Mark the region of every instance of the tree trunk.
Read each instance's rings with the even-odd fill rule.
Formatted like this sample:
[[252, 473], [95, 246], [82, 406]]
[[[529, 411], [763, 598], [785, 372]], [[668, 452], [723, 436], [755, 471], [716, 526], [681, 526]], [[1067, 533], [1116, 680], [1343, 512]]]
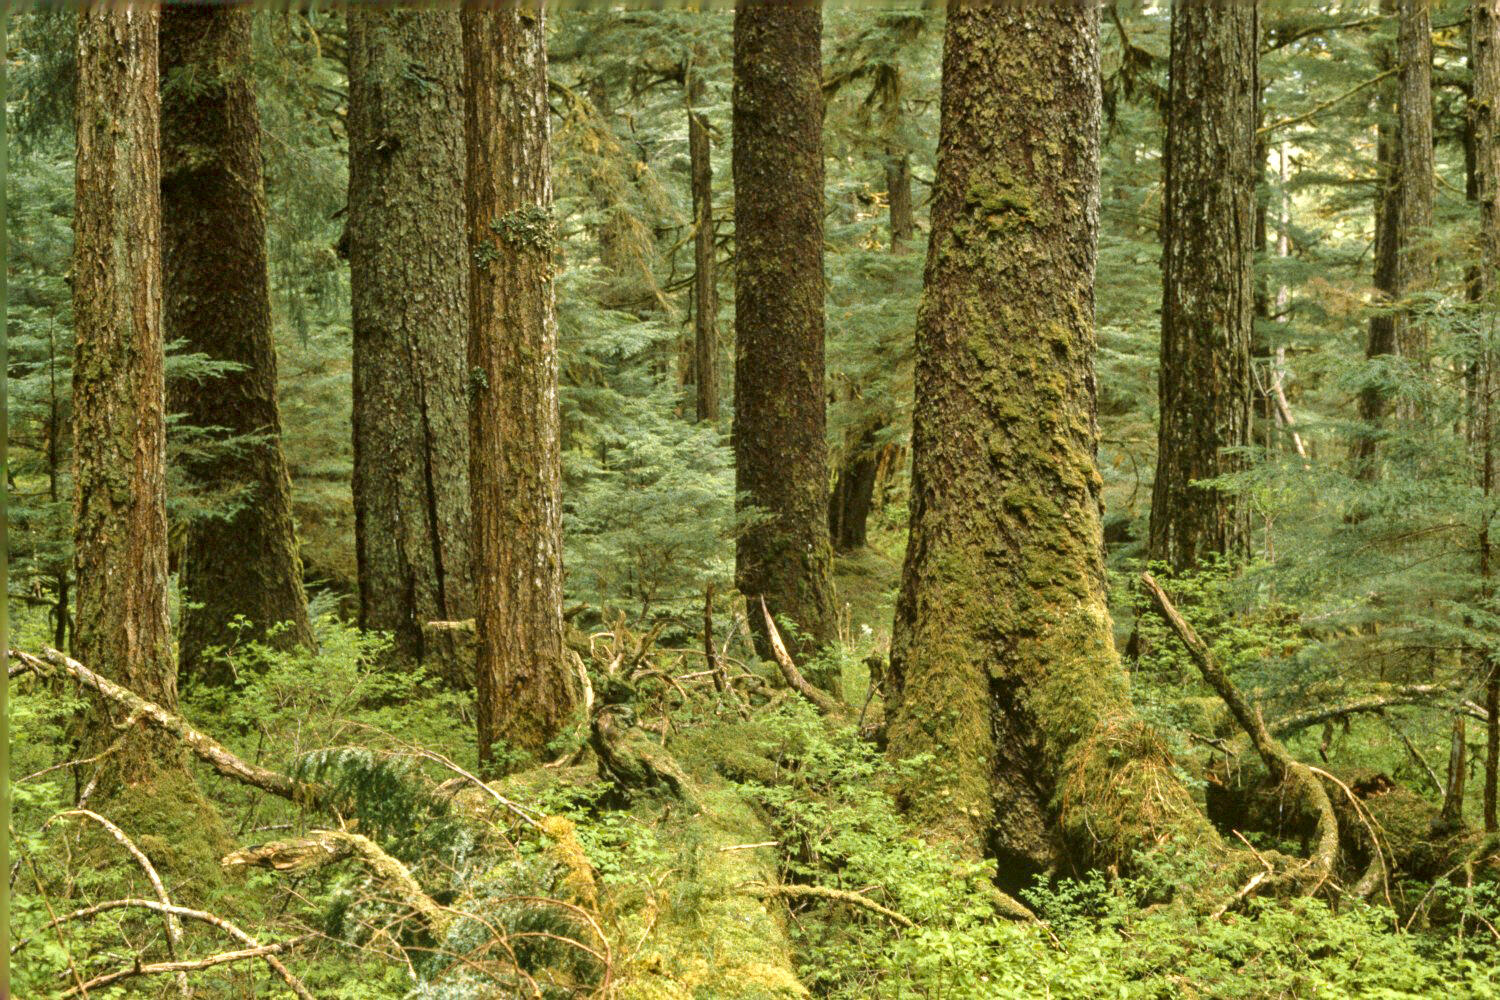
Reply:
[[540, 754], [565, 721], [573, 704], [563, 652], [559, 410], [553, 252], [555, 241], [550, 170], [545, 29], [539, 8], [464, 9], [462, 19], [466, 79], [467, 215], [469, 242], [470, 475], [476, 575], [478, 734], [481, 766], [497, 769], [497, 743], [524, 754]]
[[839, 471], [829, 505], [829, 529], [832, 542], [838, 552], [849, 552], [863, 548], [867, 541], [867, 525], [873, 502], [878, 461], [873, 430], [867, 430], [857, 439]]
[[[109, 677], [170, 710], [177, 706], [177, 676], [168, 611], [164, 351], [162, 317], [160, 132], [158, 14], [153, 8], [88, 9], [78, 14], [75, 237], [73, 263], [74, 355], [74, 523], [76, 602], [74, 649]], [[178, 747], [138, 721], [122, 734], [115, 728], [127, 719], [109, 700], [94, 696], [83, 722], [78, 758], [95, 757], [122, 740], [101, 764], [76, 768], [81, 793], [109, 803], [108, 812], [138, 837], [153, 836], [155, 861], [181, 880], [211, 884], [225, 833], [212, 806], [203, 799]]]
[[[824, 318], [821, 15], [817, 6], [800, 2], [785, 4], [745, 3], [737, 6], [734, 25], [733, 149], [736, 255], [736, 351], [734, 437], [737, 493], [763, 517], [740, 535], [736, 550], [736, 584], [752, 604], [763, 596], [773, 614], [794, 621], [801, 641], [787, 635], [790, 651], [799, 661], [834, 638], [835, 620], [830, 580], [831, 552], [827, 529], [827, 480]], [[767, 660], [773, 655], [762, 622], [750, 615], [758, 652]], [[832, 689], [835, 677], [812, 676], [814, 683]]]
[[474, 594], [470, 548], [468, 402], [465, 356], [468, 328], [468, 284], [463, 193], [464, 162], [461, 28], [457, 11], [352, 7], [348, 20], [350, 178], [348, 236], [353, 314], [354, 494], [361, 627], [393, 632], [397, 654], [407, 661], [431, 663], [455, 683], [472, 684], [472, 664], [443, 633], [423, 633], [426, 621], [472, 618]]
[[[1494, 399], [1497, 390], [1494, 373], [1496, 343], [1500, 338], [1500, 0], [1473, 0], [1470, 28], [1471, 66], [1473, 73], [1472, 123], [1481, 218], [1480, 259], [1475, 280], [1475, 298], [1484, 305], [1480, 309], [1482, 341], [1476, 382], [1477, 434], [1481, 490], [1487, 514], [1495, 486]], [[1497, 777], [1500, 773], [1500, 659], [1491, 654], [1485, 666], [1487, 722], [1484, 798], [1484, 822], [1487, 833], [1500, 829], [1500, 819], [1497, 815]], [[1478, 540], [1481, 601], [1494, 600], [1494, 562], [1488, 516], [1480, 524]]]
[[[259, 115], [250, 80], [251, 12], [224, 7], [164, 7], [160, 27], [162, 116], [162, 226], [166, 339], [186, 341], [187, 349], [243, 366], [219, 377], [174, 387], [171, 404], [192, 426], [225, 428], [229, 434], [254, 438], [253, 443], [185, 464], [187, 477], [204, 489], [237, 493], [231, 515], [191, 521], [178, 567], [184, 597], [180, 637], [180, 668], [184, 677], [227, 683], [233, 674], [207, 651], [246, 638], [267, 639], [280, 648], [313, 645], [291, 510], [290, 481], [282, 448], [270, 299]], [[231, 627], [240, 614], [253, 624], [249, 634]]]
[[889, 207], [889, 219], [892, 253], [902, 253], [915, 234], [915, 225], [913, 212], [909, 154], [889, 155], [886, 165], [886, 177]]
[[719, 392], [717, 316], [718, 310], [712, 195], [712, 169], [710, 136], [706, 121], [698, 107], [703, 101], [705, 89], [701, 72], [690, 66], [688, 100], [690, 170], [695, 232], [694, 249], [694, 377], [696, 392], [696, 420], [701, 421], [716, 421], [719, 409]]
[[1257, 45], [1256, 10], [1254, 3], [1217, 4], [1201, 0], [1181, 0], [1173, 5], [1165, 161], [1162, 334], [1159, 380], [1160, 414], [1157, 463], [1150, 520], [1149, 556], [1181, 571], [1215, 555], [1239, 558], [1248, 553], [1249, 521], [1244, 503], [1222, 491], [1193, 484], [1242, 469], [1244, 458], [1224, 451], [1250, 444], [1251, 379], [1250, 362], [1254, 311], [1253, 270]]
[[1207, 845], [1215, 836], [1174, 777], [1161, 740], [1136, 717], [1112, 638], [1105, 591], [1100, 514], [1101, 480], [1096, 467], [1094, 289], [1098, 215], [1100, 95], [1097, 6], [1086, 0], [1042, 6], [978, 5], [951, 8], [946, 26], [937, 181], [917, 341], [910, 536], [893, 633], [888, 737], [894, 756], [933, 755], [905, 788], [904, 800], [917, 824], [975, 854], [986, 849], [999, 859], [1001, 881], [1015, 886], [1054, 864], [1118, 864], [1156, 836], [1184, 833]]

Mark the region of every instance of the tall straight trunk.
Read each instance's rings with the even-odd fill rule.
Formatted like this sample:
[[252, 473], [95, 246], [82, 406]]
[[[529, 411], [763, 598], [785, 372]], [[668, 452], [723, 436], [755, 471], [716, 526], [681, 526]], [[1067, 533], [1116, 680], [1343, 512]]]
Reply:
[[[835, 619], [830, 579], [832, 558], [827, 529], [827, 471], [824, 319], [821, 16], [817, 5], [799, 1], [785, 4], [743, 3], [736, 7], [733, 35], [733, 175], [735, 195], [736, 366], [733, 434], [737, 492], [761, 517], [739, 536], [736, 549], [736, 584], [752, 603], [764, 598], [771, 613], [790, 619], [807, 642], [789, 641], [793, 655], [810, 652], [834, 639]], [[771, 654], [759, 615], [751, 615], [757, 648], [767, 659]], [[825, 674], [813, 682], [832, 688], [837, 679]]]
[[431, 663], [448, 679], [471, 684], [472, 668], [444, 633], [423, 632], [426, 621], [472, 618], [474, 591], [470, 549], [468, 401], [465, 355], [468, 331], [468, 266], [463, 202], [464, 161], [461, 27], [457, 10], [351, 7], [348, 15], [350, 184], [348, 237], [353, 315], [354, 502], [361, 627], [393, 632], [397, 653], [407, 661]]
[[[194, 426], [221, 427], [252, 442], [226, 453], [186, 463], [187, 476], [204, 489], [236, 492], [235, 509], [228, 517], [199, 518], [189, 525], [178, 571], [184, 597], [180, 636], [180, 668], [184, 676], [226, 683], [233, 674], [208, 651], [239, 638], [267, 639], [280, 648], [313, 645], [291, 510], [291, 485], [282, 447], [270, 299], [259, 115], [251, 82], [251, 13], [230, 7], [164, 7], [160, 27], [162, 118], [162, 226], [166, 339], [185, 341], [190, 350], [242, 366], [222, 376], [173, 388], [172, 407]], [[249, 635], [231, 626], [241, 614], [253, 625]]]
[[946, 26], [936, 189], [918, 328], [910, 534], [894, 625], [888, 735], [894, 756], [931, 755], [904, 788], [904, 801], [916, 823], [973, 854], [988, 851], [999, 859], [1001, 880], [1015, 886], [1054, 864], [1118, 864], [1155, 835], [1181, 833], [1208, 844], [1215, 838], [1170, 770], [1164, 746], [1133, 712], [1125, 673], [1113, 646], [1104, 579], [1096, 421], [1094, 290], [1098, 216], [1100, 95], [1097, 5], [1086, 0], [1038, 6], [967, 5], [951, 7]]
[[690, 170], [695, 232], [694, 241], [694, 350], [695, 412], [697, 421], [714, 421], [718, 418], [719, 404], [718, 340], [717, 327], [718, 300], [713, 218], [711, 144], [707, 123], [699, 107], [704, 100], [705, 88], [701, 72], [694, 66], [689, 68], [688, 105]]
[[[1433, 266], [1428, 231], [1432, 223], [1435, 179], [1432, 125], [1430, 12], [1426, 0], [1382, 0], [1381, 13], [1398, 18], [1396, 50], [1383, 45], [1377, 53], [1377, 68], [1397, 70], [1397, 82], [1383, 91], [1383, 104], [1395, 106], [1395, 121], [1378, 125], [1377, 164], [1381, 183], [1376, 212], [1374, 285], [1377, 302], [1384, 310], [1370, 319], [1366, 354], [1369, 359], [1394, 355], [1424, 362], [1428, 347], [1426, 325], [1415, 321], [1409, 311], [1396, 308], [1401, 299], [1431, 283]], [[1354, 445], [1355, 474], [1364, 480], [1379, 478], [1378, 440], [1389, 414], [1388, 394], [1379, 386], [1367, 386], [1360, 394], [1360, 417], [1366, 426]]]
[[1241, 557], [1248, 551], [1249, 525], [1246, 506], [1230, 494], [1194, 483], [1241, 470], [1244, 458], [1225, 451], [1249, 445], [1252, 384], [1250, 361], [1254, 316], [1253, 255], [1255, 234], [1257, 29], [1255, 4], [1178, 0], [1172, 11], [1165, 165], [1162, 332], [1159, 380], [1160, 413], [1157, 462], [1150, 521], [1149, 555], [1180, 571], [1213, 556]]
[[469, 245], [470, 474], [476, 579], [478, 734], [480, 762], [488, 771], [497, 768], [497, 743], [524, 754], [539, 755], [563, 725], [573, 703], [563, 655], [561, 514], [557, 336], [554, 291], [554, 246], [544, 19], [539, 8], [464, 9], [462, 21], [466, 84], [467, 218]]
[[[1494, 557], [1489, 522], [1495, 487], [1494, 403], [1497, 387], [1494, 370], [1500, 333], [1500, 0], [1473, 0], [1470, 25], [1471, 67], [1473, 74], [1472, 123], [1481, 218], [1480, 257], [1474, 289], [1480, 308], [1482, 342], [1475, 396], [1481, 492], [1485, 512], [1477, 535], [1482, 600], [1494, 601]], [[1484, 805], [1485, 830], [1492, 833], [1500, 829], [1500, 819], [1497, 815], [1497, 777], [1500, 773], [1500, 657], [1491, 654], [1486, 665], [1486, 704], [1487, 712]]]

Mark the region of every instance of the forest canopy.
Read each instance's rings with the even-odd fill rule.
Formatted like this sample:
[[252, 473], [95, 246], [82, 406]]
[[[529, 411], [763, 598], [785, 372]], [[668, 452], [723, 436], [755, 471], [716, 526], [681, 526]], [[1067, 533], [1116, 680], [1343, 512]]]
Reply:
[[120, 4], [22, 8], [7, 13], [7, 457], [10, 983], [17, 997], [583, 998], [1500, 997], [1500, 511], [1495, 467], [1500, 344], [1500, 0], [1066, 0], [1045, 4], [821, 5], [799, 1], [691, 9], [669, 6]]

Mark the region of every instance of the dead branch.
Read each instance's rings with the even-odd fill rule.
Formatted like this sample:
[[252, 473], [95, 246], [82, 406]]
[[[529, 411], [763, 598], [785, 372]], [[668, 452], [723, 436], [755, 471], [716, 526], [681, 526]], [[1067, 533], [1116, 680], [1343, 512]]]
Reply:
[[[1297, 879], [1309, 894], [1321, 886], [1332, 874], [1339, 850], [1339, 830], [1336, 816], [1326, 789], [1310, 768], [1293, 758], [1283, 745], [1272, 736], [1259, 712], [1254, 710], [1224, 672], [1206, 645], [1176, 609], [1163, 589], [1149, 572], [1139, 578], [1161, 614], [1187, 648], [1205, 680], [1221, 698], [1244, 730], [1276, 782], [1299, 789], [1305, 807], [1315, 815], [1317, 847], [1307, 861], [1310, 872], [1290, 872], [1284, 877]], [[1264, 880], [1253, 881], [1241, 891], [1247, 894]]]
[[196, 755], [221, 775], [299, 804], [310, 805], [326, 804], [327, 790], [315, 784], [299, 781], [243, 760], [215, 740], [193, 727], [179, 716], [141, 697], [128, 689], [105, 678], [57, 650], [47, 647], [40, 657], [15, 649], [8, 650], [9, 658], [24, 664], [40, 673], [61, 672], [138, 715], [149, 724], [179, 739]]
[[[251, 936], [227, 920], [209, 912], [143, 899], [127, 898], [101, 902], [52, 919], [46, 926], [48, 928], [76, 920], [85, 919], [118, 909], [141, 908], [207, 923], [218, 928], [250, 949], [260, 949], [261, 945]], [[291, 991], [302, 1000], [316, 1000], [305, 986], [272, 953], [258, 954], [282, 979]], [[14, 956], [30, 939], [17, 943], [10, 952]]]
[[249, 959], [278, 955], [314, 939], [317, 935], [305, 935], [288, 941], [220, 953], [196, 959], [136, 965], [100, 975], [71, 989], [60, 995], [60, 1000], [75, 996], [86, 996], [88, 990], [111, 985], [124, 979], [137, 976], [175, 973], [183, 977], [189, 972]]
[[826, 715], [838, 716], [843, 714], [843, 705], [827, 693], [819, 689], [806, 680], [797, 668], [785, 646], [773, 619], [762, 596], [759, 600], [773, 653], [783, 676], [789, 685]]
[[826, 887], [789, 884], [775, 885], [752, 883], [742, 888], [747, 894], [761, 898], [773, 897], [818, 899], [849, 904], [874, 912], [905, 928], [916, 927], [911, 919], [856, 892], [835, 889]]
[[[78, 816], [94, 821], [106, 830], [135, 860], [150, 882], [159, 902], [170, 907], [172, 903], [159, 876], [150, 860], [118, 826], [98, 813], [86, 809], [78, 808], [58, 813], [43, 824], [43, 831], [57, 819]], [[163, 914], [166, 927], [168, 957], [175, 960], [181, 944], [181, 925], [177, 917], [168, 911]], [[185, 997], [191, 997], [191, 990], [185, 972], [179, 972], [177, 977], [179, 990]], [[77, 989], [86, 994], [87, 987], [98, 984], [81, 984]]]
[[1284, 737], [1318, 724], [1356, 714], [1377, 713], [1387, 708], [1424, 703], [1452, 693], [1456, 687], [1449, 685], [1407, 685], [1385, 692], [1380, 692], [1343, 703], [1317, 708], [1287, 716], [1271, 724], [1268, 728], [1273, 736]]
[[282, 872], [301, 872], [351, 858], [357, 860], [379, 886], [389, 892], [418, 915], [439, 940], [443, 938], [452, 921], [452, 915], [425, 892], [407, 867], [368, 838], [356, 833], [340, 830], [314, 830], [306, 837], [293, 840], [273, 842], [231, 853], [220, 861], [224, 868], [263, 867]]

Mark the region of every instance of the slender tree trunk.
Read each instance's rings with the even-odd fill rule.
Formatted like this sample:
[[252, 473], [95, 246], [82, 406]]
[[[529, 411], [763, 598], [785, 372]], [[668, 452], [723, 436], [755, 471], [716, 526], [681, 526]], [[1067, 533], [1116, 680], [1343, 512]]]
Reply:
[[[166, 339], [184, 340], [190, 350], [243, 366], [216, 378], [174, 387], [171, 405], [195, 426], [226, 428], [231, 434], [253, 438], [252, 443], [186, 465], [187, 476], [204, 489], [236, 493], [232, 515], [196, 519], [189, 526], [178, 569], [184, 596], [180, 637], [182, 675], [226, 683], [233, 674], [207, 651], [243, 638], [267, 639], [281, 648], [313, 645], [291, 511], [290, 480], [282, 450], [270, 298], [259, 115], [250, 79], [251, 13], [230, 7], [164, 7], [160, 24], [163, 164], [161, 187]], [[253, 624], [249, 635], [232, 627], [241, 614]]]
[[[806, 642], [788, 641], [790, 651], [799, 658], [834, 639], [835, 619], [830, 579], [832, 558], [826, 523], [828, 495], [824, 324], [821, 18], [818, 6], [799, 1], [785, 4], [744, 3], [737, 6], [734, 25], [733, 159], [736, 249], [736, 353], [734, 435], [737, 493], [763, 517], [739, 536], [736, 552], [736, 583], [752, 604], [763, 596], [773, 614], [791, 619]], [[751, 616], [758, 651], [768, 660], [772, 655], [759, 616]], [[831, 690], [837, 679], [830, 674], [810, 679]]]
[[[1433, 106], [1431, 86], [1432, 43], [1430, 0], [1399, 0], [1398, 24], [1400, 163], [1400, 204], [1399, 293], [1403, 298], [1428, 289], [1434, 280], [1434, 264], [1431, 236], [1435, 197], [1435, 157], [1433, 139]], [[1407, 309], [1397, 329], [1397, 348], [1402, 356], [1425, 365], [1429, 349], [1428, 326]]]
[[688, 102], [690, 170], [695, 232], [694, 245], [695, 272], [693, 285], [695, 310], [693, 371], [696, 391], [696, 419], [700, 421], [716, 421], [719, 409], [718, 335], [717, 330], [718, 299], [713, 215], [711, 145], [707, 122], [699, 108], [705, 97], [705, 88], [701, 72], [693, 65], [689, 70]]
[[498, 743], [525, 754], [539, 755], [560, 729], [573, 706], [562, 642], [562, 567], [557, 335], [553, 281], [554, 230], [550, 168], [545, 27], [539, 8], [464, 9], [463, 46], [466, 73], [467, 215], [470, 255], [470, 473], [476, 578], [478, 733], [481, 766], [499, 769]]
[[849, 454], [840, 468], [831, 497], [829, 529], [831, 539], [836, 550], [842, 552], [854, 551], [866, 546], [868, 518], [873, 505], [878, 464], [878, 450], [875, 445], [875, 429], [868, 429], [851, 441]]
[[350, 183], [348, 236], [353, 314], [354, 494], [361, 627], [393, 632], [398, 655], [409, 661], [430, 663], [453, 682], [472, 684], [472, 662], [443, 633], [423, 632], [426, 621], [470, 618], [474, 614], [469, 501], [469, 402], [465, 357], [469, 321], [467, 244], [464, 226], [464, 153], [461, 30], [457, 10], [355, 7], [348, 14]]
[[950, 8], [946, 28], [936, 190], [917, 340], [910, 537], [894, 625], [888, 734], [894, 756], [932, 755], [906, 785], [903, 799], [917, 824], [975, 854], [987, 850], [999, 859], [1001, 880], [1014, 886], [1054, 864], [1115, 864], [1155, 836], [1181, 833], [1207, 845], [1216, 838], [1174, 777], [1160, 739], [1133, 714], [1126, 676], [1113, 646], [1105, 591], [1100, 513], [1101, 480], [1096, 467], [1094, 289], [1098, 213], [1100, 96], [1097, 5], [1088, 0], [1036, 6], [964, 5]]
[[1239, 558], [1248, 552], [1249, 526], [1246, 507], [1232, 495], [1193, 483], [1240, 470], [1245, 460], [1225, 450], [1249, 445], [1254, 292], [1253, 275], [1257, 37], [1255, 4], [1181, 0], [1173, 5], [1165, 161], [1163, 277], [1159, 443], [1150, 522], [1149, 555], [1180, 571], [1215, 555]]
[[[1487, 306], [1480, 309], [1482, 339], [1476, 393], [1480, 475], [1483, 515], [1478, 534], [1481, 601], [1494, 602], [1494, 555], [1489, 526], [1495, 489], [1494, 405], [1497, 388], [1494, 370], [1500, 331], [1500, 0], [1474, 0], [1471, 7], [1470, 37], [1473, 78], [1472, 123], [1481, 218], [1480, 260], [1475, 283], [1476, 299]], [[1491, 653], [1487, 658], [1485, 699], [1487, 711], [1484, 810], [1485, 831], [1500, 830], [1500, 819], [1497, 815], [1497, 777], [1500, 773], [1500, 658]]]
[[915, 236], [915, 224], [913, 210], [909, 154], [889, 155], [886, 164], [886, 178], [889, 207], [889, 221], [892, 253], [900, 253]]

